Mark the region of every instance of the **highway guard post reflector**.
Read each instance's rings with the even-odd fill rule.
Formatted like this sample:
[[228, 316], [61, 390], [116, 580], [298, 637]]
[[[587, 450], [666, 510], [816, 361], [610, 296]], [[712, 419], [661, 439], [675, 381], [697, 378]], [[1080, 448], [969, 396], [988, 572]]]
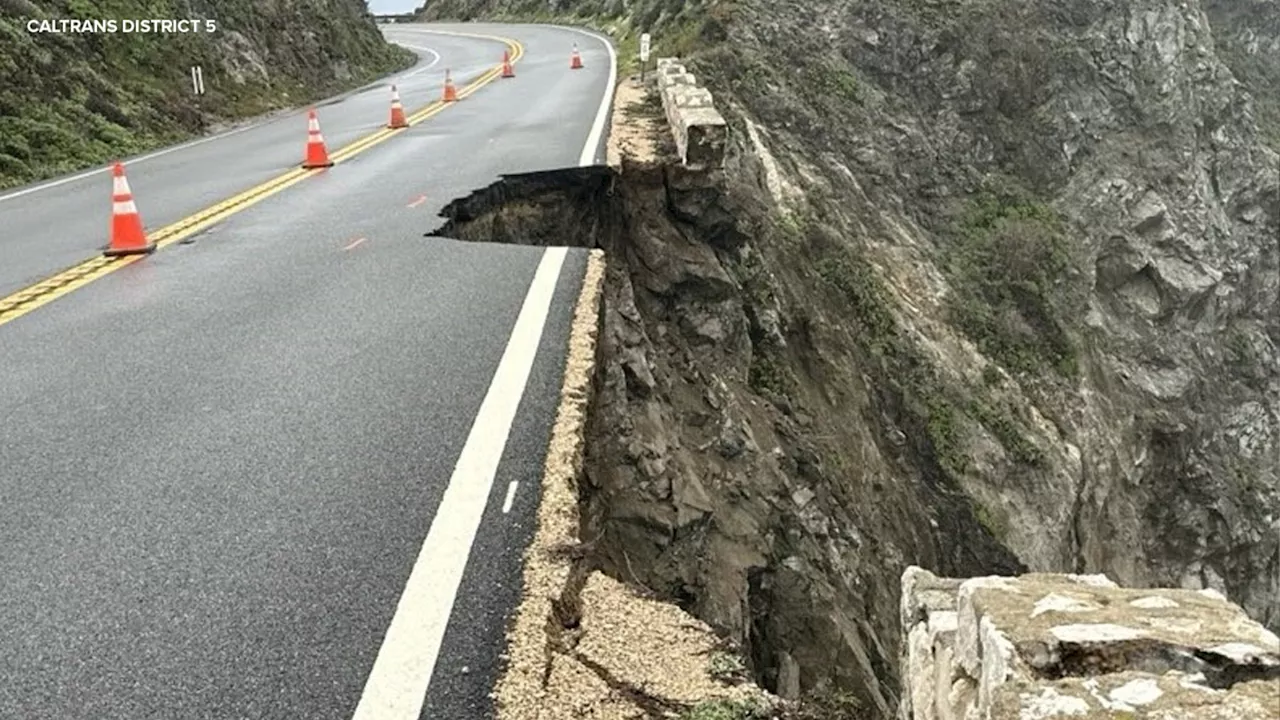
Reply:
[[580, 69], [584, 68], [580, 53], [576, 44], [574, 44], [571, 56], [570, 69]]
[[327, 149], [320, 130], [316, 109], [312, 108], [308, 115], [308, 137], [305, 156], [302, 168], [307, 169], [330, 167], [334, 164], [328, 156]]
[[391, 85], [392, 95], [390, 120], [387, 127], [392, 129], [405, 128], [409, 127], [405, 116], [397, 86]]
[[448, 69], [445, 70], [445, 80], [443, 94], [443, 102], [456, 102], [458, 99], [457, 91], [451, 77], [451, 71]]
[[515, 78], [513, 67], [510, 61], [510, 51], [504, 51], [501, 78]]
[[104, 254], [111, 257], [135, 254], [145, 254], [153, 252], [156, 248], [156, 243], [148, 241], [121, 163], [117, 161], [113, 167], [112, 215], [109, 242]]

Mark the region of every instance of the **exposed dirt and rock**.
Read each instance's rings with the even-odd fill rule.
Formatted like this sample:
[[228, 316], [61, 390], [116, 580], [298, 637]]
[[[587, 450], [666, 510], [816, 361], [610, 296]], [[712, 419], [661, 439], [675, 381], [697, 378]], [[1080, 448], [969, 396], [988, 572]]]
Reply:
[[613, 106], [614, 115], [611, 124], [607, 150], [607, 162], [610, 167], [620, 168], [624, 155], [632, 163], [651, 163], [657, 161], [663, 142], [669, 142], [669, 134], [661, 122], [662, 114], [648, 91], [650, 87], [637, 76], [623, 77], [617, 85]]
[[[1184, 0], [835, 3], [816, 1], [711, 3], [698, 21], [704, 49], [686, 60], [731, 126], [729, 154], [722, 169], [691, 173], [660, 144], [656, 161], [513, 177], [454, 204], [444, 234], [476, 240], [599, 247], [609, 257], [582, 488], [582, 537], [607, 575], [673, 600], [745, 649], [754, 678], [783, 697], [855, 695], [863, 717], [888, 717], [900, 700], [898, 577], [912, 563], [951, 577], [1035, 571], [1105, 573], [1124, 586], [1209, 588], [1223, 593], [1272, 630], [1280, 629], [1280, 237], [1275, 128], [1264, 111], [1277, 92], [1257, 78], [1273, 77], [1276, 2], [1225, 4]], [[628, 12], [668, 18], [657, 2], [636, 4]], [[512, 10], [499, 0], [472, 7]]]

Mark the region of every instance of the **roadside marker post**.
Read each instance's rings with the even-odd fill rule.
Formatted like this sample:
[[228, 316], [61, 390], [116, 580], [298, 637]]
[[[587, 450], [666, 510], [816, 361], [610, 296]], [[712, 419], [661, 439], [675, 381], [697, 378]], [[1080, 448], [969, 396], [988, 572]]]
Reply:
[[640, 49], [639, 49], [641, 64], [641, 83], [645, 78], [645, 71], [651, 48], [651, 39], [650, 34], [646, 32], [641, 35], [640, 40]]
[[192, 82], [194, 98], [193, 102], [201, 129], [203, 130], [205, 126], [205, 116], [203, 110], [203, 97], [205, 93], [205, 84], [203, 78], [203, 71], [202, 66], [195, 65], [190, 67], [190, 73]]

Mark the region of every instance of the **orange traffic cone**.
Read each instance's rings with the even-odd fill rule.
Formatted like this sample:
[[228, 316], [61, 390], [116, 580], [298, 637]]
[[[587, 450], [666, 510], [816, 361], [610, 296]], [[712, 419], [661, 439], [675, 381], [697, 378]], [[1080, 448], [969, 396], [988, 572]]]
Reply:
[[574, 44], [571, 57], [570, 69], [580, 69], [584, 68], [580, 53], [576, 44]]
[[148, 241], [121, 163], [117, 161], [113, 167], [112, 216], [109, 243], [103, 254], [111, 257], [135, 254], [145, 254], [153, 252], [156, 248], [155, 242]]
[[501, 78], [515, 78], [513, 67], [510, 61], [510, 51], [504, 51]]
[[446, 69], [443, 97], [443, 102], [456, 102], [458, 99], [457, 91], [451, 78], [451, 71]]
[[404, 113], [397, 87], [393, 84], [391, 88], [392, 93], [390, 121], [387, 127], [393, 129], [409, 127]]
[[309, 111], [308, 118], [308, 137], [305, 156], [302, 168], [307, 169], [330, 167], [334, 164], [329, 157], [325, 143], [320, 130], [318, 118], [316, 110], [314, 108]]

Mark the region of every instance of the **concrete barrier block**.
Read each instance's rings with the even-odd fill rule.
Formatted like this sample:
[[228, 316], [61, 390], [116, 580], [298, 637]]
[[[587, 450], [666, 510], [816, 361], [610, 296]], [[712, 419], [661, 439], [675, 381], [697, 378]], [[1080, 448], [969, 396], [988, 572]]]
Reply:
[[[1127, 716], [1189, 719], [1274, 717], [1275, 699], [1280, 696], [1280, 639], [1221, 595], [1186, 589], [1122, 588], [1103, 576], [1028, 574], [1017, 577], [980, 577], [960, 581], [954, 593], [955, 612], [931, 609], [952, 604], [929, 597], [946, 583], [957, 583], [912, 566], [903, 575], [903, 700], [899, 707], [899, 720], [959, 720], [967, 718], [1117, 717], [1116, 710]], [[695, 127], [688, 127], [690, 163], [701, 141]]]
[[664, 88], [676, 86], [692, 87], [696, 84], [696, 80], [692, 74], [687, 72], [673, 72], [663, 75], [659, 75], [658, 80], [658, 84], [659, 88]]
[[713, 100], [710, 92], [704, 88], [681, 86], [675, 86], [671, 100], [680, 108], [709, 108], [714, 107]]
[[687, 166], [700, 168], [720, 165], [723, 161], [727, 142], [727, 123], [714, 106], [714, 100], [711, 91], [697, 86], [696, 77], [674, 58], [659, 58], [657, 84], [664, 112], [682, 162]]
[[687, 127], [685, 133], [686, 138], [684, 156], [684, 163], [690, 167], [703, 168], [720, 166], [724, 158], [727, 136], [727, 126], [717, 112], [715, 116], [720, 122], [698, 121], [690, 122], [686, 117]]
[[657, 73], [658, 79], [660, 83], [666, 78], [673, 75], [681, 75], [687, 73], [687, 69], [681, 64], [673, 63], [658, 67]]
[[709, 127], [725, 127], [727, 124], [722, 115], [713, 107], [693, 107], [691, 108], [686, 108], [681, 111], [683, 122], [686, 127], [702, 126]]

